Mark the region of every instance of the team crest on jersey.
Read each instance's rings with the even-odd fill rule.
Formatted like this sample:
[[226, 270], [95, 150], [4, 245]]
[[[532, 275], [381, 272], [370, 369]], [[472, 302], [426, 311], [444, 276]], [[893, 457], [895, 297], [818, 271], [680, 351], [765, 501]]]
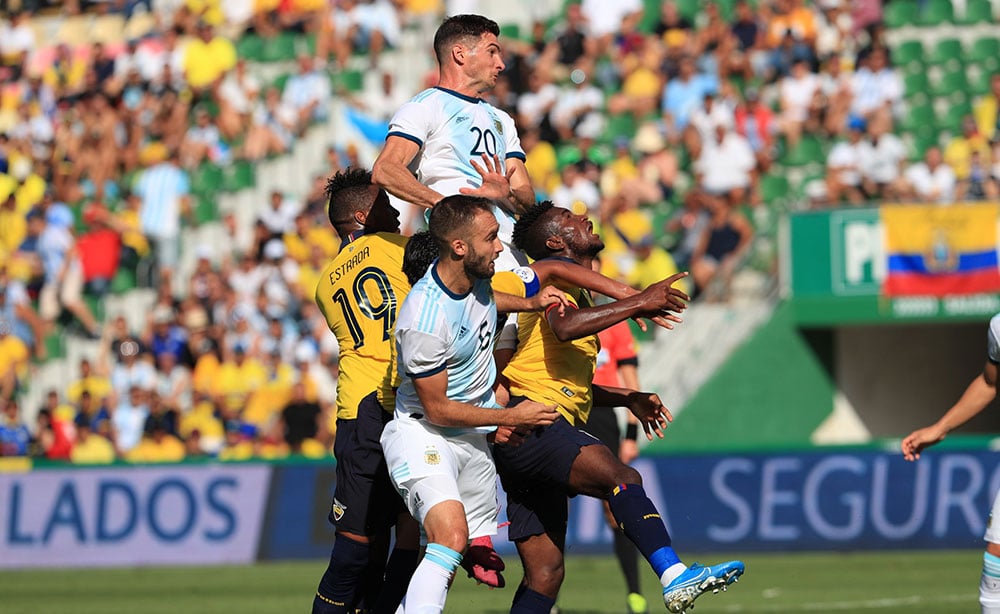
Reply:
[[435, 447], [430, 447], [425, 450], [424, 458], [426, 465], [438, 465], [441, 461], [441, 457], [439, 452]]
[[331, 512], [333, 517], [335, 521], [340, 521], [346, 512], [347, 507], [345, 506], [335, 498], [334, 499], [331, 508]]
[[498, 119], [494, 119], [494, 124], [498, 134], [502, 135], [503, 133], [503, 128], [502, 124]]

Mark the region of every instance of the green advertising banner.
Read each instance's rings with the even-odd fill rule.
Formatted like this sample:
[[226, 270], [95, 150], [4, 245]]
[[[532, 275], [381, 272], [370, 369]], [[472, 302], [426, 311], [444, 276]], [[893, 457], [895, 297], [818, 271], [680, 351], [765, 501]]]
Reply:
[[[803, 326], [821, 326], [856, 323], [981, 320], [1000, 311], [1000, 295], [993, 293], [979, 293], [937, 296], [885, 296], [884, 283], [889, 273], [890, 258], [885, 247], [886, 234], [880, 209], [847, 209], [789, 214], [787, 236], [782, 253], [785, 291], [793, 306], [796, 321]], [[954, 212], [960, 215], [959, 205]]]

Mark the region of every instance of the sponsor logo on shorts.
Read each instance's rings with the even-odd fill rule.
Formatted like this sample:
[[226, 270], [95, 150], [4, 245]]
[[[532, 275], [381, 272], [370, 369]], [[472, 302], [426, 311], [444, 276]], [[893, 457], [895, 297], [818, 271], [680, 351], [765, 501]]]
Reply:
[[435, 448], [431, 447], [425, 450], [424, 458], [426, 465], [438, 465], [441, 461], [441, 457], [439, 451]]
[[332, 514], [335, 521], [340, 521], [343, 516], [347, 510], [347, 507], [345, 506], [335, 498], [334, 499], [332, 505]]

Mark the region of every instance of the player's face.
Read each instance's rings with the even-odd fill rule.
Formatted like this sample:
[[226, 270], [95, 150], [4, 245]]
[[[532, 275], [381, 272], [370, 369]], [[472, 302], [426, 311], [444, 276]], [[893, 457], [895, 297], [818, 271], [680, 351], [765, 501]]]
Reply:
[[477, 217], [463, 262], [465, 271], [469, 276], [481, 279], [488, 279], [492, 277], [495, 271], [495, 261], [501, 252], [503, 248], [497, 234], [499, 225], [492, 213], [480, 212]]
[[499, 75], [505, 68], [502, 50], [496, 36], [491, 33], [485, 33], [480, 38], [476, 45], [469, 50], [469, 66], [470, 76], [483, 83], [487, 89], [495, 86]]
[[568, 210], [560, 208], [554, 210], [560, 217], [560, 223], [563, 229], [563, 237], [568, 249], [572, 254], [582, 256], [592, 256], [600, 252], [604, 247], [603, 241], [593, 230], [593, 224], [586, 215], [576, 215]]
[[382, 189], [374, 185], [369, 188], [373, 192], [374, 200], [371, 208], [369, 211], [364, 224], [365, 232], [387, 232], [398, 233], [400, 229], [399, 216], [399, 212], [391, 205], [387, 193]]

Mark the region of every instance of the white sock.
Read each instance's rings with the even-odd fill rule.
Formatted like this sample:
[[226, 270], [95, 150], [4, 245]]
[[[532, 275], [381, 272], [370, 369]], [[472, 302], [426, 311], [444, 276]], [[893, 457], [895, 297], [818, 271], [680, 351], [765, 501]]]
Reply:
[[980, 586], [980, 601], [982, 614], [1000, 614], [1000, 558], [988, 553], [984, 553], [984, 563]]
[[461, 554], [439, 544], [430, 543], [427, 547], [424, 557], [411, 578], [403, 603], [403, 611], [407, 614], [440, 614], [444, 609], [448, 588], [455, 571], [462, 561]]
[[687, 566], [680, 562], [678, 562], [667, 568], [660, 577], [661, 586], [666, 587], [684, 572], [687, 570]]

